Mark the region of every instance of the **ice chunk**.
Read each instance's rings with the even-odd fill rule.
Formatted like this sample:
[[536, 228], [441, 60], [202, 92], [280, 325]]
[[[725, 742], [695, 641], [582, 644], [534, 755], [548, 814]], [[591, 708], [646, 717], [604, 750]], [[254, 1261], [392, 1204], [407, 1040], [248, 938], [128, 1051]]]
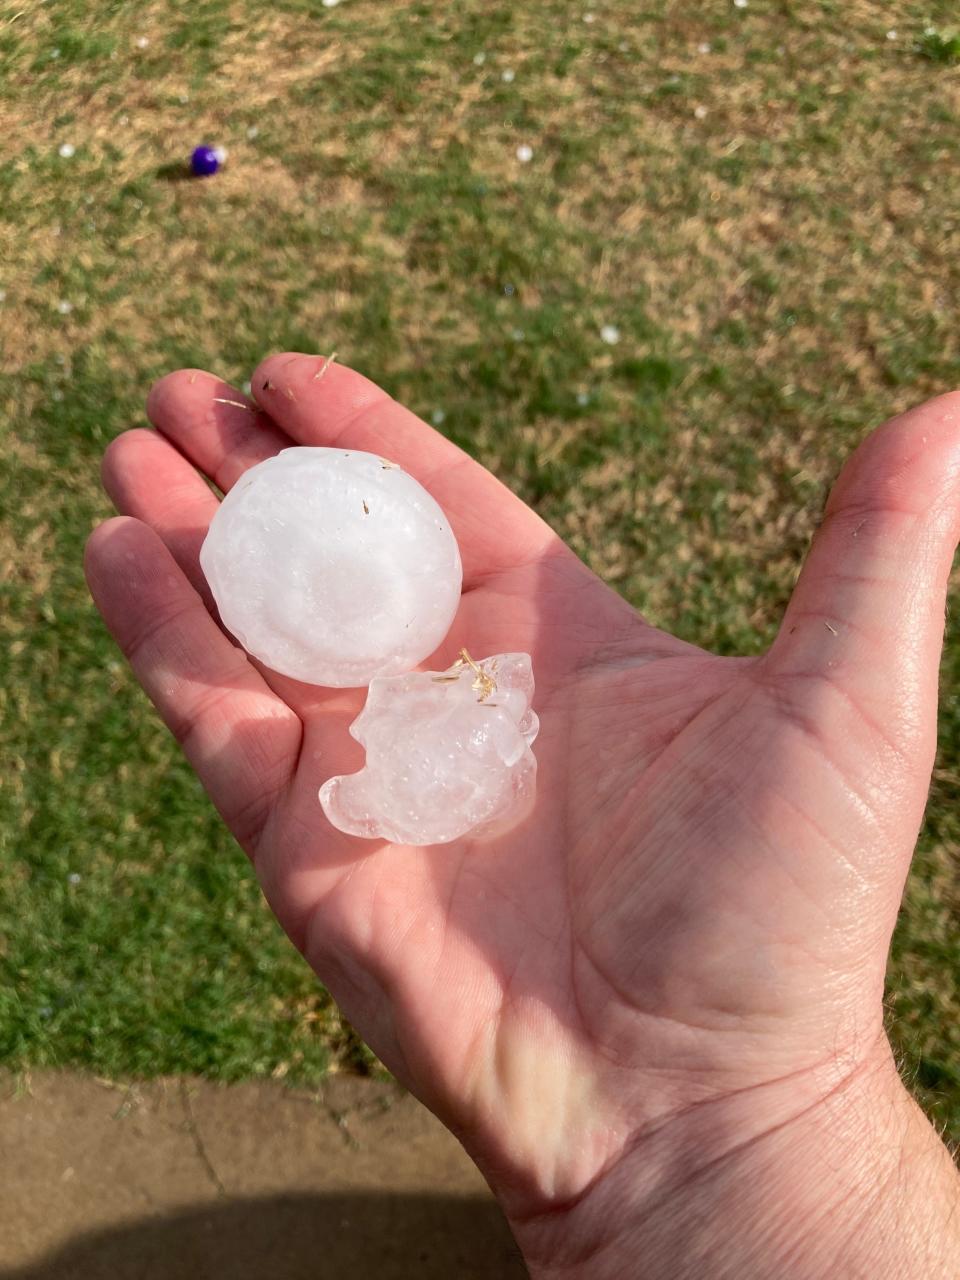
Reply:
[[201, 564], [225, 625], [248, 651], [272, 669], [310, 683], [337, 687], [365, 685], [375, 676], [408, 671], [436, 650], [448, 632], [460, 600], [462, 573], [458, 544], [440, 507], [420, 484], [396, 465], [370, 453], [328, 448], [290, 448], [248, 470], [227, 494], [214, 517], [200, 553]]
[[534, 799], [537, 767], [531, 748], [540, 724], [531, 707], [534, 685], [530, 657], [523, 653], [500, 654], [476, 663], [466, 653], [446, 672], [415, 672], [372, 680], [363, 711], [349, 731], [366, 748], [366, 764], [358, 773], [331, 777], [318, 793], [325, 813], [335, 827], [350, 834], [410, 845], [442, 844], [467, 835], [497, 834], [516, 824], [528, 811]]

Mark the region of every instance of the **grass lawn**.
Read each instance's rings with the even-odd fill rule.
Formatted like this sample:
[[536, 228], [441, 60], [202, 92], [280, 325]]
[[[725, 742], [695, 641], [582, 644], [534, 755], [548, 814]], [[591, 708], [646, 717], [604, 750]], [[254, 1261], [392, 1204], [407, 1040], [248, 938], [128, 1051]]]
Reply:
[[[88, 601], [79, 564], [85, 534], [109, 510], [98, 488], [98, 457], [109, 438], [142, 419], [142, 398], [153, 377], [180, 364], [202, 365], [243, 383], [260, 355], [277, 348], [340, 353], [467, 447], [532, 503], [604, 577], [660, 624], [720, 652], [759, 652], [770, 640], [837, 465], [869, 425], [960, 380], [960, 239], [955, 162], [960, 113], [955, 1], [830, 0], [669, 3], [348, 0], [192, 1], [60, 0], [0, 16], [0, 592], [0, 1061], [16, 1069], [59, 1063], [111, 1074], [193, 1071], [224, 1079], [271, 1074], [302, 1082], [372, 1061], [273, 924], [239, 854], [124, 667]], [[960, 809], [960, 633], [950, 618], [943, 674], [940, 759], [890, 970], [889, 1019], [908, 1074], [953, 1140], [960, 1140]], [[229, 147], [227, 168], [210, 181], [184, 180], [183, 159], [203, 139]]]

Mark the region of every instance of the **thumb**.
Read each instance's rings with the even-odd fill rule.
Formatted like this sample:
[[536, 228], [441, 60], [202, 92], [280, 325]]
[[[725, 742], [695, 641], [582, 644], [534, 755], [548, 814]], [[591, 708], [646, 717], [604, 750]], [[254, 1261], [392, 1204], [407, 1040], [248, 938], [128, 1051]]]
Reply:
[[909, 773], [929, 775], [935, 749], [937, 684], [948, 579], [960, 531], [960, 391], [934, 399], [889, 421], [866, 438], [848, 460], [834, 486], [777, 637], [761, 664], [793, 709], [800, 708], [819, 734], [842, 735], [858, 746], [871, 737]]

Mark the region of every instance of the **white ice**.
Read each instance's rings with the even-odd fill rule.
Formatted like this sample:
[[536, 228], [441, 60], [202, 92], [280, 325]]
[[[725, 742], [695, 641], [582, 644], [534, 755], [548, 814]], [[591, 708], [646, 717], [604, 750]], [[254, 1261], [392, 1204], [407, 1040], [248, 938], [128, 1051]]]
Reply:
[[446, 672], [414, 672], [371, 681], [365, 707], [349, 731], [366, 749], [366, 765], [357, 773], [332, 777], [320, 789], [320, 801], [331, 824], [349, 834], [417, 846], [445, 843], [467, 835], [502, 834], [525, 816], [534, 800], [537, 765], [531, 747], [540, 725], [531, 707], [534, 685], [530, 657], [525, 653], [495, 655], [477, 663], [463, 658]]
[[460, 598], [462, 571], [458, 545], [441, 508], [418, 482], [394, 464], [366, 452], [321, 448], [290, 448], [250, 469], [227, 494], [213, 518], [199, 558], [225, 626], [251, 654], [276, 671], [310, 683], [340, 687], [365, 685], [375, 677], [409, 670], [436, 650], [451, 626]]

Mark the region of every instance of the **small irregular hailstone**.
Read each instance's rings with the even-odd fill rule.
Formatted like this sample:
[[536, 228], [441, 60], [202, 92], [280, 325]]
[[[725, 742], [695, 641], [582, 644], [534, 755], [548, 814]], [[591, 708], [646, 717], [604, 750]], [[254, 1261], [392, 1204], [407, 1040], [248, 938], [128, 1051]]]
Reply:
[[708, 115], [708, 111], [706, 107], [702, 105], [697, 105], [694, 110], [694, 116], [698, 119], [704, 119]]
[[446, 843], [467, 835], [502, 834], [528, 814], [535, 795], [537, 764], [530, 748], [538, 733], [539, 721], [531, 706], [534, 688], [530, 657], [522, 653], [500, 654], [475, 663], [465, 651], [447, 672], [415, 672], [371, 681], [365, 708], [350, 728], [351, 735], [366, 748], [366, 763], [358, 773], [330, 777], [318, 794], [329, 822], [348, 834], [417, 846]]
[[57, 311], [63, 315], [69, 315], [73, 310], [73, 304], [67, 300], [60, 300], [57, 304]]
[[886, 39], [890, 41], [896, 41], [898, 38], [898, 33], [896, 29], [891, 29], [886, 32]]
[[533, 156], [533, 148], [527, 144], [521, 144], [516, 151], [516, 158], [522, 163], [527, 163], [531, 161]]
[[515, 78], [515, 70], [508, 68], [502, 71], [501, 76], [502, 81], [506, 83], [512, 83]]
[[463, 571], [456, 539], [440, 507], [419, 483], [397, 466], [369, 453], [329, 448], [294, 447], [251, 468], [227, 494], [213, 518], [199, 558], [225, 626], [251, 654], [276, 671], [313, 684], [340, 687], [362, 686], [377, 676], [406, 672], [434, 652], [448, 632], [459, 603]]
[[611, 324], [604, 324], [600, 330], [601, 340], [610, 345], [616, 345], [620, 340], [620, 331], [618, 327]]
[[74, 145], [70, 143], [63, 143], [59, 148], [59, 156], [66, 159], [72, 158], [75, 154], [76, 149]]
[[136, 38], [135, 43], [136, 47], [142, 50], [147, 48], [150, 42], [149, 38], [145, 36], [140, 36]]

